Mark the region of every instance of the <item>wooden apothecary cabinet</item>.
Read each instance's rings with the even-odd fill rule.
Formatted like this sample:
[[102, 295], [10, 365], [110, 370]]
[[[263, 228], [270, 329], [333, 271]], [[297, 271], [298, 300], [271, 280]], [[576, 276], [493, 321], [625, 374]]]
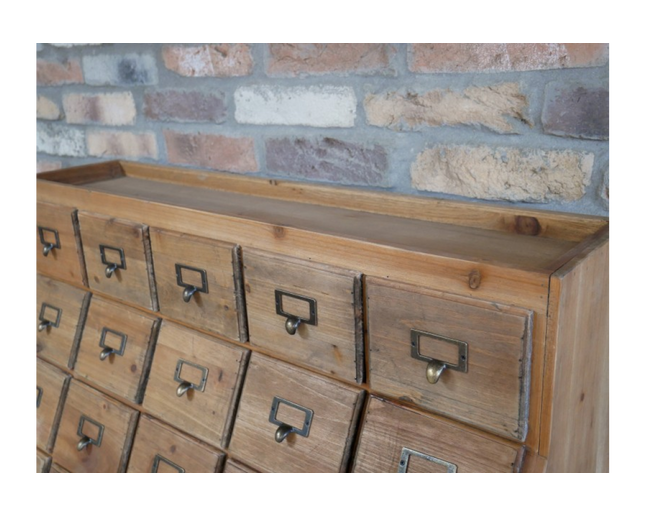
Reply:
[[122, 162], [109, 162], [38, 174], [38, 402], [39, 418], [38, 471], [265, 472], [277, 471], [522, 472], [608, 471], [608, 222], [606, 218], [454, 202]]

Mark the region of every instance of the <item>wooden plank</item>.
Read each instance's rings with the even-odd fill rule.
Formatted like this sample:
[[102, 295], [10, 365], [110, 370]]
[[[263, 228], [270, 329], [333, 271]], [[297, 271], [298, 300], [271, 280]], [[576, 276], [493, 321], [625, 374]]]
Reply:
[[608, 395], [609, 291], [609, 274], [608, 267], [609, 251], [608, 234], [593, 246], [554, 274], [551, 280], [551, 293], [549, 301], [546, 359], [546, 373], [544, 385], [542, 426], [540, 441], [540, 455], [548, 458], [548, 471], [569, 472], [607, 472], [609, 467], [609, 399]]
[[36, 473], [48, 473], [50, 469], [52, 459], [50, 456], [38, 449], [37, 450], [37, 466]]
[[37, 380], [38, 396], [37, 419], [37, 445], [44, 450], [51, 454], [53, 449], [70, 380], [70, 376], [52, 365], [37, 358]]
[[119, 161], [108, 161], [87, 165], [83, 165], [59, 170], [44, 172], [37, 174], [37, 179], [40, 180], [52, 181], [69, 184], [80, 185], [105, 180], [113, 179], [124, 175], [123, 169]]

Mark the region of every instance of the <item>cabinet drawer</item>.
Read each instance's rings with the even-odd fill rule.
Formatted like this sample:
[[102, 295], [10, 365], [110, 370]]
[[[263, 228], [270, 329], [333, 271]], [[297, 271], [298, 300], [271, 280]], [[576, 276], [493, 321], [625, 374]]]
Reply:
[[92, 289], [155, 311], [157, 306], [150, 248], [148, 227], [128, 220], [112, 218], [80, 211], [78, 215], [89, 285]]
[[124, 398], [137, 403], [141, 402], [145, 384], [150, 367], [154, 345], [160, 320], [141, 311], [94, 296], [90, 305], [76, 363], [76, 371], [78, 375]]
[[221, 467], [225, 456], [223, 452], [206, 445], [158, 421], [147, 416], [142, 416], [139, 422], [128, 468], [128, 473], [212, 473], [221, 471]]
[[231, 459], [227, 459], [226, 464], [224, 468], [223, 473], [256, 473], [258, 472], [249, 467], [241, 463]]
[[123, 472], [126, 465], [138, 416], [138, 412], [75, 380], [72, 380], [63, 412], [53, 457], [56, 463], [71, 472]]
[[459, 473], [478, 472], [515, 472], [520, 471], [524, 450], [522, 445], [504, 442], [500, 439], [457, 426], [432, 416], [397, 406], [377, 398], [371, 396], [359, 441], [354, 466], [354, 472], [365, 473], [371, 472], [434, 473], [455, 472]]
[[37, 448], [37, 468], [36, 473], [48, 473], [50, 469], [51, 463], [52, 458]]
[[85, 269], [78, 228], [77, 211], [72, 208], [44, 203], [37, 203], [37, 268], [38, 272], [60, 279], [81, 285], [86, 283]]
[[342, 472], [346, 470], [364, 391], [321, 376], [310, 373], [274, 359], [253, 354], [250, 361], [230, 445], [230, 452], [238, 458], [261, 472]]
[[43, 276], [37, 275], [37, 322], [38, 326], [37, 341], [37, 354], [63, 367], [73, 368], [91, 294], [79, 289]]
[[160, 313], [208, 331], [220, 334], [234, 340], [247, 341], [245, 309], [241, 291], [241, 275], [239, 257], [239, 246], [163, 230], [151, 229], [151, 240]]
[[250, 339], [251, 344], [290, 361], [311, 367], [346, 380], [362, 383], [364, 370], [361, 273], [252, 250], [243, 251], [245, 291]]
[[228, 440], [236, 403], [249, 352], [242, 348], [168, 322], [164, 321], [160, 330], [143, 405], [147, 411], [162, 420], [212, 445], [225, 447]]
[[500, 435], [522, 441], [526, 436], [528, 421], [532, 319], [532, 312], [495, 303], [481, 302], [369, 277], [366, 281], [368, 319], [370, 386], [375, 390], [393, 397], [413, 402], [427, 409], [482, 428]]
[[37, 362], [37, 446], [51, 454], [55, 441], [59, 423], [69, 384], [70, 376], [52, 365], [38, 359]]

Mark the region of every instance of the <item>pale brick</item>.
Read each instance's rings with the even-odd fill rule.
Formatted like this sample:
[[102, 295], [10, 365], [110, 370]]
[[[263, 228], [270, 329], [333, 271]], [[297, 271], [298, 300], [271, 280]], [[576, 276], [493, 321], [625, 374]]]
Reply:
[[352, 143], [331, 138], [313, 139], [295, 138], [297, 139], [282, 138], [284, 139], [269, 139], [266, 143], [266, 157], [268, 170], [282, 175], [313, 180], [321, 180], [344, 184], [354, 184], [376, 186], [389, 186], [387, 151], [382, 146]]
[[569, 150], [551, 150], [500, 148], [495, 149], [485, 146], [435, 146], [424, 151], [418, 156], [411, 169], [412, 186], [419, 190], [445, 193], [480, 199], [528, 202], [572, 201], [582, 198], [590, 181], [594, 159], [594, 154]]
[[599, 187], [598, 193], [602, 203], [603, 207], [607, 210], [609, 209], [609, 172], [608, 168], [604, 170], [603, 177], [602, 181]]
[[169, 163], [182, 164], [217, 170], [237, 172], [258, 172], [258, 167], [253, 139], [244, 137], [239, 138], [220, 135], [193, 133], [182, 133], [166, 130], [164, 134]]
[[78, 129], [61, 125], [52, 125], [39, 123], [37, 127], [37, 151], [43, 153], [62, 156], [80, 157], [85, 156], [85, 140], [83, 131]]
[[84, 56], [82, 60], [85, 83], [93, 85], [119, 85], [123, 86], [138, 85], [152, 85], [158, 82], [157, 66], [154, 57], [149, 54], [132, 54], [122, 55], [108, 55]]
[[37, 59], [37, 85], [44, 86], [68, 84], [83, 83], [83, 76], [79, 59], [71, 59], [64, 62], [49, 61], [42, 59]]
[[45, 172], [55, 170], [61, 169], [63, 165], [61, 161], [45, 160], [37, 160], [37, 173]]
[[391, 66], [391, 60], [396, 53], [396, 48], [389, 44], [335, 44], [319, 43], [317, 44], [269, 44], [269, 51], [268, 75], [276, 76], [292, 76], [313, 75], [330, 73], [387, 74], [393, 74], [394, 70]]
[[470, 87], [461, 92], [454, 92], [449, 89], [432, 91], [424, 93], [408, 92], [389, 92], [382, 94], [370, 94], [365, 97], [364, 106], [369, 124], [397, 130], [413, 130], [429, 126], [442, 126], [469, 125], [486, 127], [500, 133], [518, 133], [521, 125], [516, 122], [529, 123], [527, 119], [528, 102], [517, 83], [506, 83], [485, 87]]
[[146, 91], [144, 111], [146, 117], [153, 120], [188, 122], [210, 122], [221, 123], [226, 120], [226, 112], [225, 97], [223, 93], [213, 92], [170, 90]]
[[609, 91], [604, 88], [592, 88], [581, 85], [576, 86], [551, 83], [547, 85], [545, 97], [545, 104], [542, 116], [544, 131], [555, 135], [600, 140], [607, 140], [609, 136]]
[[253, 67], [253, 60], [250, 46], [246, 44], [210, 44], [208, 45], [194, 46], [172, 45], [164, 46], [162, 53], [165, 66], [170, 70], [180, 75], [190, 77], [229, 77], [250, 75]]
[[136, 109], [133, 97], [130, 92], [120, 92], [118, 93], [88, 94], [66, 94], [63, 99], [63, 104], [67, 122], [73, 124], [98, 124], [119, 126], [126, 125], [133, 125], [136, 117]]
[[90, 156], [104, 157], [145, 158], [158, 159], [158, 149], [155, 134], [151, 132], [140, 133], [109, 131], [93, 131], [87, 134], [87, 151]]
[[49, 43], [51, 46], [63, 48], [71, 48], [75, 46], [95, 46], [102, 45], [102, 43]]
[[319, 127], [353, 127], [356, 115], [356, 97], [352, 88], [336, 86], [299, 86], [293, 87], [271, 86], [247, 86], [238, 88], [235, 93], [235, 104], [236, 108], [235, 117], [238, 123], [265, 125], [301, 125]]
[[49, 98], [39, 95], [37, 98], [37, 118], [45, 120], [59, 120], [61, 117], [61, 112], [57, 104]]
[[562, 43], [514, 44], [510, 43], [490, 44], [449, 44], [426, 43], [412, 45], [409, 56], [410, 71], [432, 73], [502, 72], [602, 66], [608, 63], [608, 44], [576, 44]]

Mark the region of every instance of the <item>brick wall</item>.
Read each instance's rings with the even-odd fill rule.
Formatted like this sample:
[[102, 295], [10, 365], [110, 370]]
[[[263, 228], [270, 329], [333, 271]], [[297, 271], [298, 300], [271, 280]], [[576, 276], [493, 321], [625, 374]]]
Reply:
[[595, 214], [608, 214], [608, 44], [204, 44], [200, 45], [114, 44], [39, 44], [37, 52], [37, 133], [38, 171], [116, 158], [246, 174], [349, 185], [436, 197], [480, 199], [508, 204], [529, 203], [534, 207]]

